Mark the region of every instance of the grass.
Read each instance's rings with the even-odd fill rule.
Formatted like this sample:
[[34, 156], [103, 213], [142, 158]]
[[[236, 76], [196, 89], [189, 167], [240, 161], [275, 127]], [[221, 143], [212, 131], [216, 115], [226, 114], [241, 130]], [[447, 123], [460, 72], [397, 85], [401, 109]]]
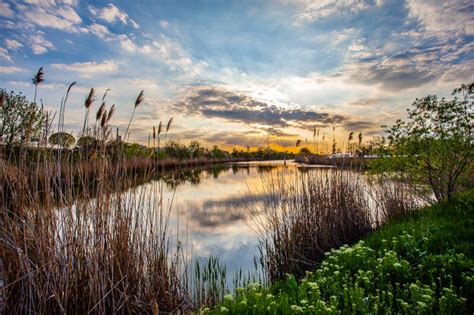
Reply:
[[286, 279], [267, 287], [256, 283], [237, 289], [235, 295], [226, 295], [223, 302], [214, 308], [204, 308], [202, 312], [214, 314], [295, 314], [299, 313], [320, 314], [350, 314], [354, 313], [373, 314], [411, 313], [415, 314], [468, 314], [474, 312], [474, 188], [460, 195], [449, 203], [444, 202], [393, 220], [378, 230], [370, 234], [353, 246], [344, 245], [338, 249], [327, 252], [324, 261], [313, 271], [308, 273], [301, 281], [297, 281], [293, 275], [287, 275]]
[[359, 173], [337, 169], [335, 170], [314, 170], [310, 173], [295, 174], [289, 181], [270, 180], [267, 194], [271, 198], [258, 212], [262, 214], [264, 220], [256, 221], [259, 226], [259, 246], [262, 264], [267, 274], [269, 283], [273, 283], [288, 274], [301, 278], [307, 270], [313, 269], [327, 251], [345, 244], [352, 244], [392, 217], [413, 211], [418, 207], [414, 193], [408, 185], [379, 178], [368, 178]]

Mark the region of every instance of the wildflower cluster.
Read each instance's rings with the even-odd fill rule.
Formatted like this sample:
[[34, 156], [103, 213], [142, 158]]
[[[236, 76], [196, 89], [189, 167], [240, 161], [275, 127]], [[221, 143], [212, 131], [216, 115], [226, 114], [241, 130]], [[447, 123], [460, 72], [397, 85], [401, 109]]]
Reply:
[[288, 275], [286, 280], [275, 284], [268, 288], [255, 284], [236, 290], [235, 296], [226, 298], [217, 308], [205, 310], [210, 313], [247, 314], [330, 314], [367, 313], [376, 314], [401, 312], [422, 314], [441, 313], [467, 313], [468, 300], [474, 291], [474, 272], [471, 261], [464, 254], [448, 251], [442, 254], [430, 253], [428, 249], [429, 238], [416, 238], [404, 231], [400, 236], [382, 241], [383, 246], [377, 250], [371, 248], [362, 241], [351, 247], [345, 245], [326, 254], [326, 258], [317, 270], [307, 273], [306, 277], [298, 283], [293, 276]]

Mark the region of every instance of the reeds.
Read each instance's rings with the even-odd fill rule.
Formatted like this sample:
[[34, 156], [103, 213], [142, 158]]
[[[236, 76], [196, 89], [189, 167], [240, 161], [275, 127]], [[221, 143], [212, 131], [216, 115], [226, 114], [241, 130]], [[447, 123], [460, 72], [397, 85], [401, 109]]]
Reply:
[[[135, 313], [150, 313], [158, 308], [162, 312], [174, 312], [187, 310], [191, 306], [185, 285], [182, 257], [178, 249], [172, 257], [166, 224], [171, 208], [164, 208], [157, 184], [147, 185], [121, 193], [115, 193], [117, 186], [124, 186], [135, 178], [135, 174], [118, 170], [112, 181], [100, 173], [107, 168], [107, 162], [102, 160], [94, 164], [96, 180], [94, 187], [96, 198], [90, 199], [91, 189], [82, 189], [81, 198], [66, 193], [75, 191], [76, 187], [61, 187], [62, 196], [60, 204], [52, 193], [58, 182], [50, 177], [57, 165], [48, 163], [37, 166], [36, 173], [37, 180], [42, 182], [43, 194], [38, 194], [21, 169], [3, 165], [0, 170], [4, 186], [14, 185], [14, 189], [3, 189], [0, 193], [1, 203], [0, 254], [5, 262], [6, 287], [2, 291], [5, 297], [5, 313], [12, 313], [74, 314]], [[61, 181], [62, 185], [70, 186], [75, 181], [71, 179]]]
[[[322, 259], [326, 251], [343, 245], [353, 243], [390, 218], [416, 209], [419, 205], [415, 201], [413, 191], [406, 187], [402, 190], [393, 182], [389, 183], [376, 181], [369, 181], [359, 173], [339, 169], [327, 170], [322, 169], [308, 173], [295, 174], [290, 181], [276, 180], [269, 181], [266, 194], [271, 197], [262, 209], [257, 209], [264, 219], [258, 221], [259, 241], [259, 248], [261, 255], [261, 263], [267, 275], [267, 279], [270, 283], [283, 278], [287, 273], [302, 277], [306, 271], [313, 270]], [[375, 189], [376, 193], [370, 193]]]

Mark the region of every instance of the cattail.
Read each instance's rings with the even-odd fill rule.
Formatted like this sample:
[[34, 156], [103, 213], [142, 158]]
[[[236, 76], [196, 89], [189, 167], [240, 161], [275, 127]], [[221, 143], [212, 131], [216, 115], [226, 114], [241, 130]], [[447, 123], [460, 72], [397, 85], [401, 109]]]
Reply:
[[96, 121], [100, 120], [104, 111], [105, 111], [105, 102], [102, 102], [102, 103], [98, 110], [96, 114]]
[[153, 127], [153, 138], [155, 141], [156, 137], [156, 129], [154, 125]]
[[358, 136], [359, 146], [361, 146], [363, 138], [363, 135], [361, 131]]
[[296, 147], [299, 147], [301, 145], [302, 141], [303, 140], [298, 139], [296, 142]]
[[158, 128], [157, 135], [160, 135], [162, 131], [162, 121], [160, 121]]
[[139, 106], [142, 102], [143, 104], [144, 98], [144, 90], [142, 90], [138, 96], [135, 102], [135, 108]]
[[113, 104], [109, 111], [107, 118], [107, 124], [110, 121], [115, 111], [115, 104]]
[[313, 139], [316, 135], [316, 126], [314, 126], [313, 131]]
[[166, 131], [167, 133], [170, 129], [171, 125], [173, 121], [173, 117], [172, 116], [168, 122], [166, 129]]

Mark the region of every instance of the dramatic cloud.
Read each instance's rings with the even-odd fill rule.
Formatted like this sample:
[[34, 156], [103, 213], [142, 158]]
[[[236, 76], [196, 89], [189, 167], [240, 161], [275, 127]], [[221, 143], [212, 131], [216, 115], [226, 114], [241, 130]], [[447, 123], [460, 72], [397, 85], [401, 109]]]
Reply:
[[109, 23], [113, 23], [118, 21], [126, 25], [130, 23], [133, 28], [139, 28], [139, 26], [134, 20], [130, 18], [126, 12], [121, 10], [113, 4], [109, 3], [106, 7], [99, 8], [92, 6], [88, 7], [92, 15]]
[[302, 127], [307, 124], [321, 123], [328, 124], [332, 124], [341, 123], [345, 118], [340, 115], [332, 115], [328, 113], [301, 109], [302, 108], [285, 108], [272, 104], [254, 99], [250, 96], [212, 87], [205, 87], [192, 90], [183, 101], [177, 103], [175, 107], [181, 111], [186, 111], [191, 114], [197, 114], [209, 118], [220, 118], [232, 121], [248, 124], [257, 124], [275, 127], [288, 127], [292, 125]]

